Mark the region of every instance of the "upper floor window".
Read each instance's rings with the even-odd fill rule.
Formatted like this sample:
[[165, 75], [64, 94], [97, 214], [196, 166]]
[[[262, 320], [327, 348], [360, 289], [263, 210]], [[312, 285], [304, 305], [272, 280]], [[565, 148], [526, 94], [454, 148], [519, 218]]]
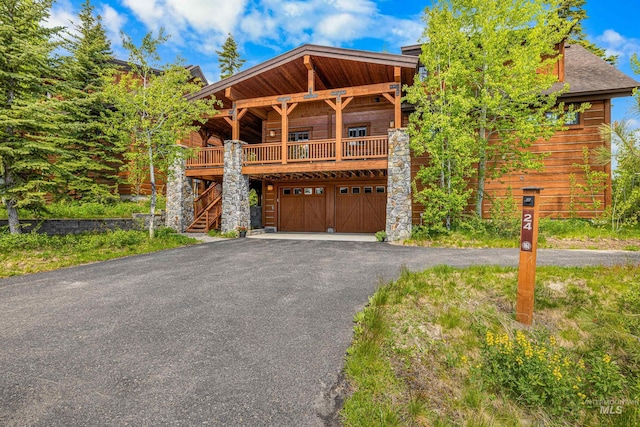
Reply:
[[428, 76], [428, 72], [426, 68], [423, 64], [420, 64], [418, 68], [418, 74], [421, 81], [424, 81]]
[[288, 141], [292, 142], [301, 141], [307, 141], [309, 140], [310, 132], [308, 131], [296, 131], [292, 132], [289, 132], [289, 134]]
[[359, 127], [350, 127], [348, 130], [348, 137], [351, 138], [363, 137], [367, 136], [367, 127], [363, 126]]
[[[570, 112], [572, 113], [567, 112], [567, 113], [564, 117], [564, 125], [568, 126], [579, 125], [580, 123], [580, 113], [576, 112]], [[557, 121], [559, 118], [558, 113], [552, 112], [548, 112], [544, 114], [548, 120]]]

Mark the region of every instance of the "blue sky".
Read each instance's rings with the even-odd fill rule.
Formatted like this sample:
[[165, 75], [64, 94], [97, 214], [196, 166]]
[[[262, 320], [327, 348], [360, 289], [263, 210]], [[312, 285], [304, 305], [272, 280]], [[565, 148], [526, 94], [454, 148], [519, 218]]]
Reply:
[[[218, 80], [219, 74], [216, 52], [226, 38], [227, 33], [231, 32], [238, 43], [241, 56], [247, 60], [245, 68], [262, 62], [305, 43], [311, 43], [375, 51], [400, 52], [400, 46], [416, 43], [423, 30], [422, 13], [430, 0], [96, 0], [92, 0], [97, 13], [101, 15], [117, 58], [126, 59], [126, 53], [122, 49], [119, 32], [124, 31], [137, 41], [146, 33], [164, 27], [172, 36], [162, 52], [164, 61], [173, 61], [178, 54], [189, 64], [200, 65], [210, 82]], [[586, 0], [589, 19], [582, 24], [589, 38], [619, 56], [619, 69], [632, 76], [629, 60], [633, 53], [640, 53], [640, 27], [636, 23], [634, 6], [639, 0]], [[59, 0], [54, 4], [50, 24], [69, 26], [69, 22], [75, 20], [83, 0]], [[629, 99], [614, 100], [614, 119], [622, 118], [629, 104]]]

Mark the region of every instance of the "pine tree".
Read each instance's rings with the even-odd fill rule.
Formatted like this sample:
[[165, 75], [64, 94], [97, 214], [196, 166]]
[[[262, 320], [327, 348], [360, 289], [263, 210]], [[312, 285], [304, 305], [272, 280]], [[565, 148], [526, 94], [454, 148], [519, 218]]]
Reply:
[[224, 79], [233, 75], [240, 69], [245, 62], [245, 60], [240, 58], [238, 51], [238, 47], [232, 35], [229, 33], [227, 38], [220, 51], [215, 51], [219, 56], [218, 60], [221, 73], [220, 79]]
[[615, 66], [618, 58], [616, 55], [607, 55], [606, 50], [587, 40], [582, 27], [582, 22], [588, 18], [587, 14], [584, 8], [587, 0], [563, 0], [560, 5], [558, 11], [560, 17], [570, 22], [571, 26], [567, 42], [579, 44], [606, 61]]
[[65, 156], [64, 139], [59, 136], [60, 121], [59, 101], [56, 96], [59, 80], [53, 67], [52, 52], [56, 46], [51, 39], [60, 32], [61, 28], [47, 29], [41, 25], [49, 15], [52, 4], [51, 0], [1, 0], [0, 5], [0, 102], [0, 195], [8, 212], [10, 233], [20, 233], [17, 208], [38, 209], [44, 206], [44, 195], [55, 192], [56, 184], [52, 178], [66, 173], [55, 160]]
[[115, 198], [112, 187], [117, 185], [117, 172], [120, 162], [116, 147], [111, 140], [113, 138], [104, 131], [106, 118], [110, 111], [103, 92], [106, 78], [112, 76], [115, 68], [110, 43], [103, 28], [100, 16], [94, 16], [94, 7], [86, 0], [79, 14], [79, 22], [75, 27], [76, 32], [71, 33], [66, 43], [70, 56], [64, 58], [62, 74], [66, 89], [63, 100], [66, 113], [65, 132], [71, 142], [70, 149], [71, 155], [64, 159], [64, 166], [70, 174], [71, 179], [61, 184], [60, 198], [71, 197], [104, 202]]

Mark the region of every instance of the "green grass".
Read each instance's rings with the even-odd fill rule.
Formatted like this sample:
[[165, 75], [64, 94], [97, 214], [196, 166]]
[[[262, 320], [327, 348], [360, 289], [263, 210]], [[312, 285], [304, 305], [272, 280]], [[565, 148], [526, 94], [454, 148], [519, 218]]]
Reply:
[[[48, 204], [45, 211], [41, 212], [34, 212], [27, 210], [19, 209], [19, 219], [47, 219], [51, 218], [62, 219], [80, 219], [103, 218], [131, 218], [133, 213], [149, 213], [150, 200], [136, 202], [132, 201], [124, 201], [112, 204], [104, 204], [93, 202], [84, 203], [78, 202], [63, 202]], [[166, 203], [164, 197], [159, 197], [155, 212], [165, 209]], [[5, 206], [0, 206], [0, 219], [7, 219], [7, 212]]]
[[[372, 296], [366, 309], [356, 315], [354, 339], [348, 353], [345, 370], [353, 393], [347, 398], [341, 414], [346, 426], [385, 426], [406, 425], [445, 426], [454, 425], [477, 426], [573, 426], [588, 425], [619, 426], [640, 425], [640, 266], [569, 268], [545, 267], [538, 269], [536, 284], [535, 319], [533, 327], [524, 327], [514, 320], [518, 270], [491, 266], [463, 269], [441, 266], [418, 273], [403, 272], [400, 279], [381, 288]], [[607, 398], [627, 401], [619, 415], [604, 415], [593, 401]], [[530, 347], [535, 353], [527, 356], [526, 349]]]
[[225, 233], [223, 233], [219, 230], [211, 230], [207, 232], [208, 235], [212, 237], [225, 238], [237, 238], [239, 234], [238, 231], [234, 230], [229, 231]]
[[177, 234], [171, 229], [159, 229], [154, 239], [148, 238], [148, 232], [119, 230], [102, 233], [91, 233], [61, 236], [50, 236], [34, 233], [15, 235], [0, 233], [0, 277], [6, 277], [52, 270], [64, 267], [105, 260], [131, 255], [152, 252], [197, 243], [195, 239], [190, 238]]
[[[628, 227], [618, 231], [612, 231], [608, 224], [579, 219], [559, 220], [544, 218], [539, 222], [539, 239], [538, 244], [540, 248], [614, 249], [635, 251], [640, 250], [640, 226]], [[509, 229], [497, 229], [487, 220], [471, 220], [446, 233], [431, 233], [423, 227], [414, 227], [411, 238], [403, 243], [410, 245], [444, 247], [505, 248], [517, 248], [519, 244], [519, 223]]]

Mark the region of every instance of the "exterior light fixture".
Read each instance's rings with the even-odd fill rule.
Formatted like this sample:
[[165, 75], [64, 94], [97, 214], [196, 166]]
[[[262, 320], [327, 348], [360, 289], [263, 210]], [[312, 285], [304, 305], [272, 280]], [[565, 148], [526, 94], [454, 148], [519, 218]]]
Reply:
[[275, 137], [276, 133], [274, 130], [270, 130], [269, 132], [269, 136], [271, 137]]
[[268, 184], [267, 186], [267, 190], [269, 191], [273, 191], [274, 187], [272, 184]]

